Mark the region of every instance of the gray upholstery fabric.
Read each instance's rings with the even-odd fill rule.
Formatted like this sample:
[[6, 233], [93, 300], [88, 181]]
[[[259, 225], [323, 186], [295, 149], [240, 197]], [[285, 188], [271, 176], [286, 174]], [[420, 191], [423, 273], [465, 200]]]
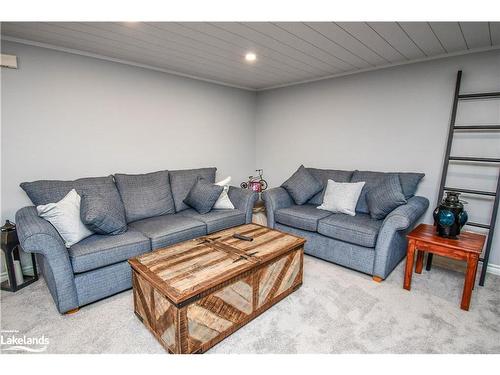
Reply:
[[176, 212], [175, 211], [173, 200], [169, 182], [169, 171], [160, 171], [151, 173], [134, 175], [124, 174], [116, 174], [114, 175], [118, 189], [124, 204], [127, 222], [131, 222], [150, 217], [159, 216]]
[[99, 234], [109, 234], [114, 235], [124, 233], [127, 229], [127, 225], [124, 207], [121, 201], [116, 200], [110, 201], [99, 195], [91, 194], [93, 195], [85, 194], [81, 197], [80, 216], [82, 221], [92, 232]]
[[384, 178], [386, 174], [382, 172], [362, 171], [355, 170], [351, 179], [351, 182], [359, 182], [364, 181], [365, 183], [359, 198], [356, 208], [356, 212], [368, 214], [369, 212], [368, 206], [366, 200], [366, 195], [367, 191], [378, 185]]
[[366, 214], [357, 214], [356, 216], [352, 216], [343, 214], [335, 214], [320, 220], [318, 224], [318, 233], [319, 233], [332, 238], [362, 246], [371, 248], [375, 247], [376, 241], [382, 222], [381, 220], [375, 220]]
[[23, 250], [29, 253], [41, 254], [42, 258], [41, 267], [47, 280], [47, 284], [56, 304], [58, 310], [62, 313], [78, 307], [78, 301], [74, 282], [73, 271], [70, 261], [68, 252], [61, 237], [53, 226], [47, 221], [39, 217], [35, 207], [31, 206], [20, 209], [16, 214], [16, 224], [18, 237]]
[[20, 184], [21, 188], [25, 191], [35, 206], [58, 202], [63, 198], [74, 188], [80, 196], [85, 194], [94, 195], [99, 195], [109, 202], [110, 205], [119, 206], [123, 204], [112, 176], [106, 177], [97, 177], [83, 178], [72, 181], [46, 180], [42, 180], [31, 182], [24, 182]]
[[68, 250], [73, 269], [75, 273], [81, 273], [124, 261], [128, 259], [150, 251], [151, 247], [149, 239], [139, 232], [134, 230], [129, 230], [122, 234], [113, 236], [107, 235], [93, 235], [86, 238], [73, 246]]
[[277, 223], [276, 228], [283, 231], [300, 236], [306, 239], [304, 247], [304, 252], [309, 255], [353, 269], [368, 274], [372, 274], [373, 270], [373, 266], [376, 254], [373, 248], [369, 248], [349, 243], [328, 237], [315, 232], [306, 231]]
[[285, 189], [281, 187], [271, 188], [273, 189], [265, 190], [262, 194], [262, 198], [265, 204], [266, 210], [267, 224], [269, 228], [274, 228], [275, 224], [275, 215], [276, 211], [280, 209], [289, 207], [293, 205], [293, 201], [291, 197]]
[[320, 181], [314, 177], [302, 164], [298, 169], [289, 179], [284, 182], [281, 186], [286, 189], [296, 204], [301, 205], [305, 203], [317, 193], [322, 190], [322, 185]]
[[78, 296], [79, 306], [82, 306], [102, 299], [131, 288], [132, 287], [131, 276], [132, 273], [131, 268], [127, 262], [123, 260], [123, 262], [118, 263], [91, 271], [75, 275], [75, 284]]
[[253, 208], [259, 196], [258, 193], [248, 189], [244, 189], [234, 186], [230, 186], [228, 190], [228, 195], [235, 208], [245, 213], [245, 223], [250, 223], [252, 220]]
[[175, 205], [175, 211], [179, 212], [190, 207], [183, 202], [192, 187], [196, 181], [198, 177], [201, 177], [210, 183], [215, 183], [216, 168], [199, 168], [201, 169], [178, 170], [170, 171], [170, 182], [173, 198]]
[[325, 191], [327, 185], [327, 181], [330, 179], [336, 182], [350, 182], [353, 172], [354, 171], [336, 170], [328, 169], [306, 168], [311, 174], [319, 180], [322, 186], [322, 190], [313, 196], [307, 203], [318, 205], [322, 204]]
[[405, 256], [407, 248], [406, 234], [413, 229], [415, 225], [425, 212], [429, 205], [429, 201], [423, 197], [416, 196], [409, 198], [407, 204], [400, 206], [391, 212], [384, 220], [379, 232], [376, 248], [376, 257], [373, 274], [380, 277], [385, 278], [397, 265]]
[[206, 235], [207, 231], [205, 223], [180, 214], [170, 214], [141, 220], [130, 224], [128, 226], [142, 233], [149, 238], [151, 242], [151, 246], [153, 250], [171, 245], [183, 241]]
[[398, 172], [398, 174], [402, 188], [404, 194], [406, 199], [407, 199], [415, 195], [418, 185], [421, 180], [425, 175], [424, 173], [402, 172]]
[[206, 225], [207, 233], [212, 233], [221, 230], [236, 226], [241, 225], [246, 223], [246, 217], [245, 212], [238, 209], [216, 209], [204, 214], [199, 214], [196, 210], [192, 209], [187, 209], [178, 214], [184, 216], [189, 217], [195, 220], [204, 222]]
[[380, 220], [385, 218], [389, 213], [399, 206], [405, 204], [407, 202], [403, 193], [399, 176], [395, 174], [387, 174], [379, 184], [367, 191], [366, 196], [366, 200], [370, 215], [374, 219]]
[[187, 197], [182, 201], [189, 206], [195, 209], [198, 213], [203, 214], [207, 213], [211, 210], [225, 187], [216, 185], [206, 182], [202, 177], [198, 177], [196, 181], [188, 193]]
[[387, 172], [361, 171], [355, 170], [351, 179], [351, 182], [365, 181], [366, 183], [360, 197], [356, 208], [356, 212], [369, 213], [368, 206], [366, 200], [366, 192], [374, 187], [378, 184], [388, 175], [399, 175], [401, 186], [406, 199], [410, 198], [415, 194], [418, 184], [425, 174], [421, 173], [401, 172]]
[[279, 209], [275, 212], [275, 218], [276, 222], [305, 230], [316, 231], [318, 227], [318, 221], [323, 218], [330, 216], [333, 213], [323, 210], [317, 209], [315, 205], [305, 204], [307, 205], [294, 205], [290, 207]]

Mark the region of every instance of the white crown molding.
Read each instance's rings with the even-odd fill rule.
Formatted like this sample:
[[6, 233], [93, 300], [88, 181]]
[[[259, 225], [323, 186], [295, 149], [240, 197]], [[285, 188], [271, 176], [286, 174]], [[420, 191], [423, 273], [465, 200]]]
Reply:
[[282, 88], [325, 80], [361, 73], [384, 69], [405, 65], [447, 58], [452, 57], [496, 50], [500, 49], [500, 45], [496, 45], [494, 46], [486, 47], [444, 54], [407, 61], [388, 64], [359, 70], [331, 75], [300, 81], [279, 85], [271, 86], [255, 90], [258, 92]]
[[156, 67], [149, 65], [137, 63], [131, 61], [109, 57], [80, 50], [58, 46], [46, 43], [33, 41], [25, 39], [7, 36], [1, 36], [2, 41], [7, 41], [54, 50], [98, 59], [146, 69], [157, 71], [164, 73], [182, 77], [224, 86], [234, 88], [255, 92], [257, 89], [232, 84], [221, 81], [214, 80], [192, 75], [186, 74], [171, 70]]

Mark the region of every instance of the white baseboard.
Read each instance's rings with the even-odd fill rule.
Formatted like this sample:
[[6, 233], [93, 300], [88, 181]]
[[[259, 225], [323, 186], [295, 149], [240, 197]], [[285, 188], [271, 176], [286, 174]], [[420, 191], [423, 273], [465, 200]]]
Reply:
[[487, 269], [487, 273], [493, 274], [495, 275], [499, 275], [500, 277], [500, 265], [490, 264], [489, 264]]
[[[23, 274], [26, 274], [31, 275], [33, 272], [33, 267], [31, 266], [27, 267], [23, 267]], [[8, 275], [7, 271], [3, 271], [5, 272], [0, 273], [0, 282], [3, 282], [8, 279]]]

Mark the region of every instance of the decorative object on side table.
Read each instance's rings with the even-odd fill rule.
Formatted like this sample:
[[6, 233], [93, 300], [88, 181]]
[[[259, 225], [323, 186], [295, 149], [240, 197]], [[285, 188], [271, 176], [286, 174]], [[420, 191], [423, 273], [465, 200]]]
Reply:
[[467, 261], [467, 269], [461, 303], [461, 309], [465, 310], [469, 310], [471, 297], [475, 282], [479, 257], [483, 248], [486, 236], [476, 233], [463, 231], [459, 239], [444, 238], [437, 235], [435, 229], [432, 225], [425, 224], [421, 224], [407, 235], [408, 241], [407, 256], [404, 283], [404, 289], [410, 290], [414, 259], [415, 252], [418, 251], [417, 256], [415, 272], [421, 274], [423, 267], [423, 261], [425, 252], [459, 260]]
[[457, 239], [462, 227], [466, 224], [468, 217], [467, 213], [464, 209], [463, 200], [462, 202], [459, 198], [460, 193], [448, 191], [445, 197], [440, 204], [434, 211], [433, 215], [438, 235], [445, 238]]
[[7, 291], [14, 292], [25, 287], [38, 280], [38, 275], [34, 253], [31, 254], [32, 267], [33, 271], [33, 276], [25, 275], [23, 273], [20, 261], [20, 255], [21, 247], [20, 247], [15, 225], [8, 220], [6, 222], [1, 228], [1, 248], [5, 255], [5, 260], [8, 276], [8, 280], [1, 283], [1, 289]]
[[266, 181], [263, 177], [263, 169], [257, 169], [256, 172], [258, 172], [258, 176], [249, 176], [249, 177], [248, 181], [242, 182], [239, 186], [244, 189], [249, 189], [259, 193], [267, 189], [268, 185]]

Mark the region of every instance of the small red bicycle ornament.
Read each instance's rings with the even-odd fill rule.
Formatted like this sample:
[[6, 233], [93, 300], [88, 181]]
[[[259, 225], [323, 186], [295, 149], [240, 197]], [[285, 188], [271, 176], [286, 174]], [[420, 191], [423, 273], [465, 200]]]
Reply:
[[248, 181], [240, 183], [240, 187], [244, 189], [249, 189], [251, 190], [259, 193], [265, 190], [268, 186], [267, 182], [263, 179], [263, 170], [261, 169], [257, 169], [256, 172], [258, 172], [258, 176], [249, 176], [249, 177]]

